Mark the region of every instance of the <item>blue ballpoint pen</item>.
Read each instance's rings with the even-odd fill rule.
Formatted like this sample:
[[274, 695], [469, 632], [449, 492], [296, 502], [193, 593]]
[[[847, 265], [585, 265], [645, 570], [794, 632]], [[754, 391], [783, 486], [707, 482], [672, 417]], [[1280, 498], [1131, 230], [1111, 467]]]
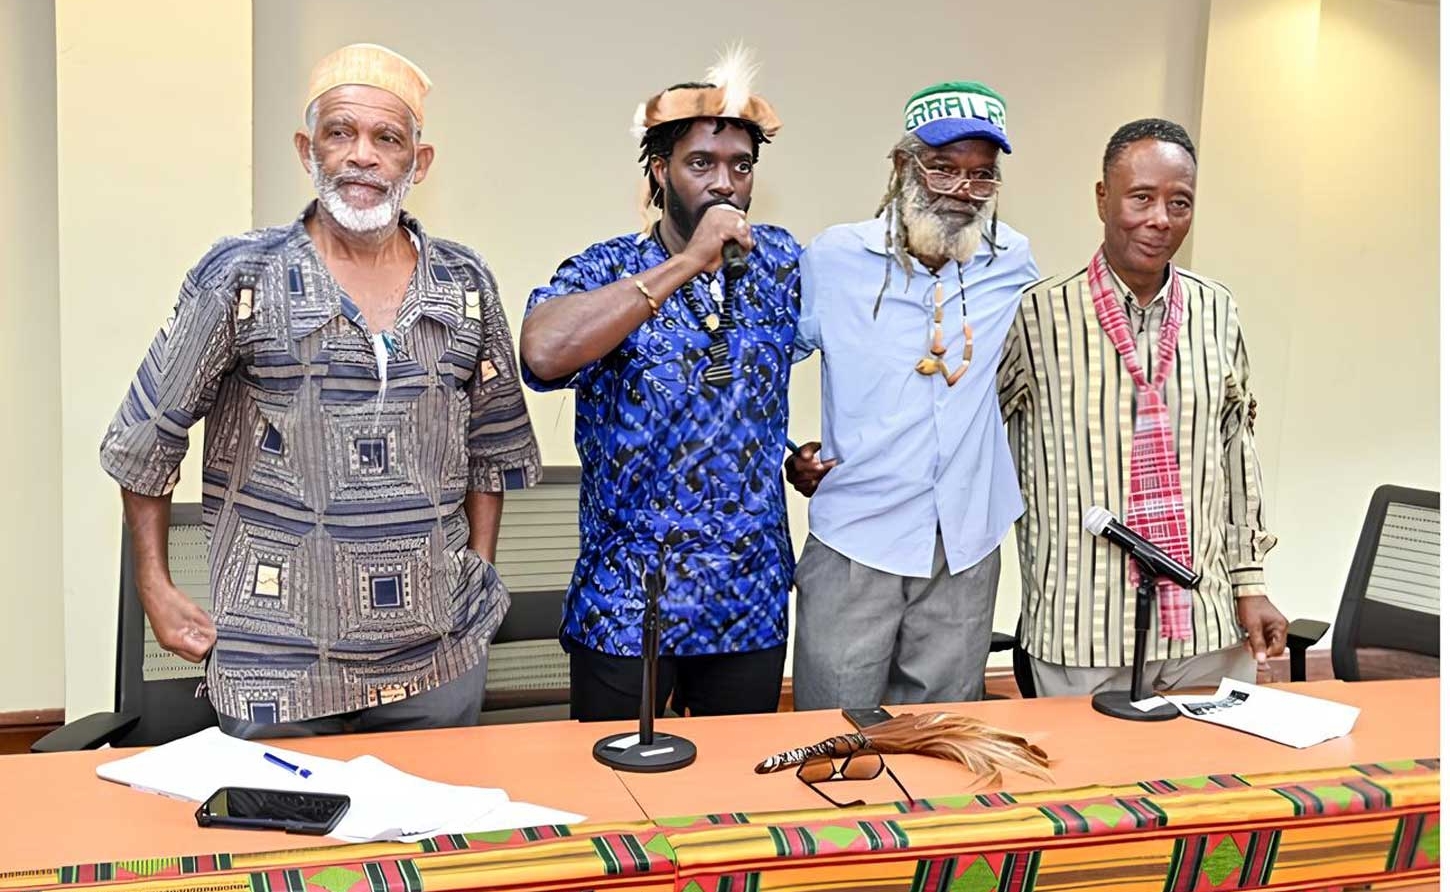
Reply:
[[303, 768], [286, 761], [279, 757], [271, 753], [264, 753], [263, 755], [265, 760], [297, 775], [302, 778], [306, 778], [310, 777], [312, 773], [309, 769]]

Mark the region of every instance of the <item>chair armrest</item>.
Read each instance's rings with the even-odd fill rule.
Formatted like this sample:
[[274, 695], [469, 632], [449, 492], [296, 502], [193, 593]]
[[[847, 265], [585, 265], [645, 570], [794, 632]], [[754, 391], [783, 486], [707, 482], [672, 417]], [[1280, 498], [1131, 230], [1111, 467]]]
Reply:
[[1008, 633], [993, 631], [988, 651], [993, 653], [1011, 649], [1016, 646], [1017, 640], [1015, 635]]
[[1290, 682], [1307, 681], [1306, 659], [1305, 653], [1309, 647], [1321, 640], [1330, 627], [1330, 623], [1309, 619], [1296, 619], [1288, 625], [1286, 641], [1290, 659]]
[[1306, 619], [1296, 619], [1289, 624], [1287, 631], [1287, 643], [1290, 648], [1297, 646], [1301, 648], [1307, 648], [1318, 642], [1329, 629], [1330, 624], [1322, 621]]
[[103, 744], [111, 743], [132, 729], [139, 721], [140, 716], [110, 712], [103, 712], [89, 715], [56, 729], [33, 743], [31, 747], [31, 753], [55, 753], [99, 748]]

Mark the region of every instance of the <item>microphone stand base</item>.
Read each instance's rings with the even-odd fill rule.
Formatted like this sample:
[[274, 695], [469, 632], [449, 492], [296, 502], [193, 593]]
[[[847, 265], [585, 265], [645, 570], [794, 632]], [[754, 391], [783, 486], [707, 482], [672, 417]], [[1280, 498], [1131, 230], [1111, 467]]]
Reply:
[[1164, 721], [1178, 718], [1180, 714], [1178, 709], [1171, 704], [1166, 703], [1148, 710], [1141, 710], [1132, 705], [1131, 691], [1121, 690], [1103, 692], [1093, 696], [1092, 705], [1095, 711], [1116, 718], [1133, 721]]
[[[601, 763], [616, 770], [643, 773], [664, 772], [683, 768], [693, 763], [696, 757], [696, 747], [691, 741], [674, 735], [655, 732], [652, 744], [642, 744], [638, 742], [639, 732], [627, 732], [608, 736], [599, 740], [593, 747], [594, 758]], [[635, 742], [626, 747], [610, 746], [615, 743], [634, 738]]]

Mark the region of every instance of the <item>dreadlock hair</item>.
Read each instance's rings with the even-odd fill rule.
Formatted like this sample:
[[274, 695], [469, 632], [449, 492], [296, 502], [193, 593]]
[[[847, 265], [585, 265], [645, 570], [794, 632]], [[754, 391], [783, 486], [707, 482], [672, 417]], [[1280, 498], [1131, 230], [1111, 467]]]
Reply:
[[1133, 143], [1145, 139], [1151, 139], [1176, 144], [1185, 150], [1196, 165], [1196, 149], [1190, 137], [1183, 127], [1171, 121], [1157, 118], [1146, 118], [1130, 122], [1117, 129], [1107, 143], [1103, 160], [1103, 175], [1106, 182], [1109, 169], [1114, 161]]
[[[896, 163], [900, 154], [915, 155], [928, 146], [915, 134], [907, 133], [893, 148], [888, 157], [892, 162], [886, 190], [879, 203], [875, 213], [879, 217], [885, 212], [886, 233], [884, 247], [888, 255], [882, 286], [877, 295], [873, 309], [873, 319], [877, 318], [884, 295], [890, 286], [893, 265], [898, 262], [905, 273], [908, 288], [913, 275], [913, 271], [909, 249], [909, 235], [905, 221], [906, 199], [906, 177], [917, 175], [904, 164]], [[994, 261], [1001, 246], [996, 243], [998, 215], [995, 203], [988, 233], [983, 234], [990, 251], [988, 266]]]
[[[651, 205], [663, 208], [663, 190], [651, 171], [650, 160], [655, 157], [670, 158], [678, 141], [685, 136], [698, 120], [714, 120], [715, 126], [714, 133], [718, 134], [728, 126], [743, 128], [752, 140], [752, 163], [758, 161], [760, 145], [771, 141], [757, 124], [743, 119], [707, 116], [666, 122], [655, 126], [646, 131], [640, 143], [641, 153], [638, 160], [643, 163], [644, 174], [647, 178]], [[715, 88], [714, 84], [695, 82], [686, 82], [669, 87], [666, 92], [681, 89], [704, 89]]]

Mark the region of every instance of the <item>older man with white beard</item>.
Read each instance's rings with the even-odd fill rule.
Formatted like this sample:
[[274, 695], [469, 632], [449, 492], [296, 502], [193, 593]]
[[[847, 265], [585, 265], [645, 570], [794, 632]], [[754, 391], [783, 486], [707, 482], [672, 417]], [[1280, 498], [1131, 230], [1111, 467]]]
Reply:
[[[411, 186], [425, 178], [435, 150], [420, 141], [428, 79], [413, 63], [381, 47], [361, 43], [333, 52], [314, 68], [296, 148], [319, 196], [293, 224], [223, 239], [186, 275], [172, 318], [158, 334], [101, 445], [102, 466], [120, 484], [142, 603], [161, 646], [191, 661], [208, 660], [207, 685], [224, 732], [250, 738], [453, 726], [476, 724], [483, 698], [488, 646], [510, 601], [492, 565], [504, 490], [535, 483], [541, 463], [524, 404], [509, 332], [493, 277], [477, 253], [428, 234], [400, 207]], [[207, 418], [202, 478], [213, 612], [198, 609], [172, 582], [166, 562], [170, 502], [192, 423]]]
[[802, 305], [796, 357], [822, 353], [822, 440], [802, 446], [787, 462], [787, 478], [810, 502], [810, 534], [794, 577], [798, 593], [793, 684], [796, 709], [981, 699], [1000, 567], [999, 545], [1023, 509], [996, 399], [995, 374], [1022, 289], [1039, 277], [1026, 238], [996, 219], [1000, 153], [1011, 151], [1005, 132], [1005, 100], [977, 82], [948, 82], [924, 89], [907, 100], [904, 136], [892, 151], [892, 174], [876, 218], [824, 231], [802, 255]]

